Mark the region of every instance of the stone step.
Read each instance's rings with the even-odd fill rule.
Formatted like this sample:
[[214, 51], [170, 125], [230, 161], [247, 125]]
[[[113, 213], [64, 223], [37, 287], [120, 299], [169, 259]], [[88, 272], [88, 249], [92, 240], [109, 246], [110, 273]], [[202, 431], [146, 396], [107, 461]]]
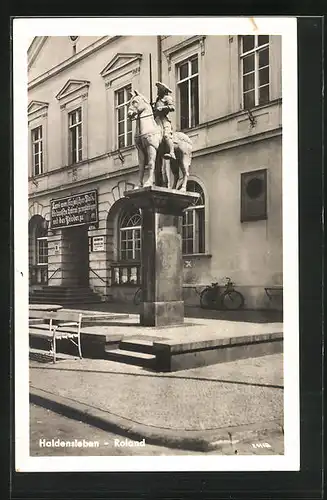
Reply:
[[100, 303], [102, 302], [100, 298], [101, 297], [75, 297], [73, 300], [72, 298], [68, 299], [60, 297], [30, 297], [29, 299], [29, 303], [32, 304], [48, 304], [48, 303], [64, 305], [74, 305], [79, 304], [96, 303]]
[[126, 350], [120, 349], [115, 349], [111, 350], [110, 347], [106, 347], [105, 352], [106, 350], [106, 359], [113, 361], [117, 361], [122, 363], [135, 365], [145, 367], [150, 367], [154, 366], [156, 357], [153, 355], [146, 353], [138, 352], [134, 352]]
[[126, 340], [123, 340], [120, 344], [120, 348], [127, 351], [142, 353], [153, 354], [153, 342], [152, 340], [142, 339], [130, 339]]
[[78, 297], [91, 297], [98, 296], [98, 294], [89, 291], [79, 292], [80, 291], [65, 293], [67, 292], [48, 292], [38, 291], [40, 292], [35, 292], [31, 293], [32, 298], [33, 297], [61, 297], [69, 299], [71, 298]]
[[88, 295], [80, 296], [80, 295], [68, 297], [57, 295], [59, 296], [49, 295], [39, 295], [35, 296], [30, 296], [30, 299], [39, 300], [44, 300], [48, 302], [49, 302], [50, 298], [52, 300], [65, 300], [71, 302], [77, 301], [80, 300], [88, 300], [90, 299], [92, 301], [96, 300], [98, 301], [99, 300], [99, 296], [93, 295]]
[[56, 290], [60, 291], [65, 290], [63, 291], [72, 290], [86, 290], [90, 291], [91, 290], [89, 286], [71, 286], [51, 285], [45, 285], [41, 287], [43, 288], [37, 288], [34, 290], [38, 290], [51, 291]]
[[[53, 354], [49, 350], [30, 347], [29, 350], [29, 359], [32, 361], [37, 361], [43, 363], [49, 363], [53, 362]], [[57, 352], [56, 355], [56, 361], [65, 360], [70, 360], [74, 359], [78, 360], [80, 359], [78, 355], [67, 354], [62, 352]]]

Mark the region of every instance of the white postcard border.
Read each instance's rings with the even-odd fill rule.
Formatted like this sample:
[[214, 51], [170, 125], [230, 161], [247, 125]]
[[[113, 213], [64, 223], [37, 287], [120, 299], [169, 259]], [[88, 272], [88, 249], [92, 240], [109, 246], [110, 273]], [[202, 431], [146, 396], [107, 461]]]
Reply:
[[[300, 458], [299, 427], [299, 321], [298, 289], [298, 180], [297, 93], [297, 22], [295, 17], [221, 18], [217, 17], [201, 18], [192, 17], [182, 18], [140, 18], [143, 22], [136, 23], [134, 18], [16, 18], [13, 22], [14, 177], [14, 243], [15, 303], [15, 462], [17, 471], [183, 471], [252, 471], [299, 470]], [[156, 35], [159, 27], [162, 35], [227, 34], [276, 34], [282, 36], [283, 156], [283, 213], [284, 323], [284, 408], [285, 454], [281, 456], [176, 456], [164, 457], [160, 456], [68, 457], [29, 457], [29, 418], [28, 315], [28, 186], [27, 101], [27, 48], [34, 36], [56, 36], [77, 33], [81, 35]]]

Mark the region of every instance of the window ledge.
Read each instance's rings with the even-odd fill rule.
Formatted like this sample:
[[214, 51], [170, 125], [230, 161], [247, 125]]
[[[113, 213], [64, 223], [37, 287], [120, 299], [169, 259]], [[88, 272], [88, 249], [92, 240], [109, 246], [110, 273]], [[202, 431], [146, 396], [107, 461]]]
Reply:
[[[215, 125], [215, 124], [227, 121], [233, 119], [242, 117], [247, 115], [247, 110], [240, 106], [240, 108], [235, 112], [223, 115], [212, 120], [207, 121], [198, 123], [196, 126], [185, 128], [176, 128], [176, 132], [180, 132], [188, 134], [196, 133], [198, 130]], [[255, 106], [250, 110], [254, 112], [269, 108], [273, 106], [282, 104], [282, 98], [277, 98], [269, 101], [268, 103]]]
[[212, 254], [208, 253], [195, 253], [191, 254], [182, 254], [183, 258], [188, 258], [186, 259], [193, 258], [211, 258], [212, 256]]
[[110, 265], [111, 267], [115, 267], [134, 266], [134, 267], [142, 265], [141, 264], [141, 262], [142, 261], [134, 259], [136, 260], [128, 260], [112, 261]]
[[109, 155], [116, 156], [118, 157], [120, 152], [122, 154], [133, 150], [134, 148], [135, 150], [135, 145], [133, 144], [131, 145], [125, 146], [119, 149], [118, 148], [112, 151], [108, 152]]
[[129, 287], [140, 288], [141, 286], [141, 284], [133, 283], [125, 282], [127, 283], [113, 283], [109, 286], [112, 288], [113, 287]]

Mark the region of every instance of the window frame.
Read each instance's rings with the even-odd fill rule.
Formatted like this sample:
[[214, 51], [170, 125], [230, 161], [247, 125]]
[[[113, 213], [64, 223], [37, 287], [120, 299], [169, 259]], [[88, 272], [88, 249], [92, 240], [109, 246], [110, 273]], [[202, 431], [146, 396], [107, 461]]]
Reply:
[[[241, 98], [241, 106], [244, 110], [248, 109], [252, 109], [254, 107], [268, 104], [271, 99], [271, 42], [270, 35], [265, 35], [268, 36], [268, 42], [261, 45], [260, 46], [258, 42], [259, 38], [258, 37], [263, 35], [240, 35], [240, 54], [239, 58], [240, 62]], [[252, 54], [254, 55], [254, 70], [250, 72], [244, 74], [243, 67], [243, 62], [244, 58]], [[244, 76], [251, 74], [253, 71], [254, 75], [254, 88], [248, 91], [244, 91]], [[254, 45], [253, 49], [243, 52], [243, 40], [244, 36], [254, 36]], [[260, 86], [259, 83], [259, 70], [267, 68], [268, 66], [269, 78], [268, 83]], [[260, 52], [268, 48], [269, 52], [268, 59], [268, 65], [261, 67], [259, 65], [259, 56]], [[254, 91], [254, 105], [250, 107], [245, 107], [244, 96], [245, 94]], [[259, 89], [263, 87], [268, 87], [268, 98], [267, 102], [263, 103], [259, 103], [260, 96]]]
[[[83, 111], [82, 106], [79, 106], [74, 109], [68, 112], [68, 161], [70, 165], [77, 163], [83, 160]], [[80, 121], [76, 121], [76, 123], [71, 123], [71, 117], [79, 113], [80, 111]], [[73, 143], [72, 136], [74, 130], [77, 130], [76, 136], [75, 138], [76, 146], [75, 150], [73, 148]], [[79, 148], [79, 138], [81, 141], [81, 148]], [[75, 151], [75, 159], [74, 156], [74, 151]]]
[[[203, 200], [202, 198], [203, 203], [199, 205], [195, 205], [187, 208], [184, 212], [182, 222], [182, 252], [183, 256], [201, 255], [205, 255], [207, 246], [206, 237], [207, 228], [206, 227], [206, 198], [204, 190], [197, 180], [190, 179], [187, 183], [194, 183], [199, 189], [190, 191], [202, 194]], [[192, 240], [193, 252], [184, 252], [184, 244], [185, 240], [187, 241]], [[192, 238], [184, 238], [183, 233], [184, 229], [187, 225], [187, 227], [192, 226]], [[185, 215], [192, 213], [192, 224], [184, 225], [184, 219]], [[200, 222], [195, 219], [200, 219], [198, 214], [201, 210], [202, 215], [202, 228], [201, 226], [197, 232], [196, 225], [201, 223], [201, 220]], [[200, 248], [200, 235], [202, 232], [202, 248]]]
[[[48, 164], [48, 110], [49, 104], [45, 102], [37, 101], [31, 101], [28, 107], [28, 125], [29, 135], [28, 144], [29, 166], [28, 168], [29, 172], [29, 176], [32, 178], [36, 177], [41, 176], [47, 172]], [[33, 140], [32, 131], [39, 127], [43, 128], [42, 129], [42, 172], [36, 174], [34, 167]], [[30, 188], [33, 189], [32, 185]]]
[[[44, 173], [44, 150], [43, 129], [42, 124], [41, 124], [31, 129], [31, 139], [32, 161], [32, 169], [33, 177], [35, 177]], [[41, 132], [40, 137], [35, 139], [33, 136], [36, 131], [40, 131]], [[39, 162], [38, 167], [39, 171], [37, 173], [36, 170], [36, 165], [35, 158], [37, 157], [39, 158]], [[37, 143], [40, 147], [41, 146], [38, 152], [36, 154], [35, 150], [35, 146]]]
[[[48, 238], [47, 236], [44, 236], [40, 237], [36, 237], [36, 265], [39, 266], [48, 266], [48, 258], [49, 254], [48, 253]], [[42, 242], [46, 242], [46, 254], [41, 254], [40, 251], [40, 243]], [[46, 257], [46, 261], [45, 262], [41, 262], [40, 260], [40, 256], [44, 257], [45, 256]]]
[[[194, 54], [186, 58], [182, 61], [176, 63], [176, 67], [177, 77], [176, 84], [178, 91], [178, 105], [179, 109], [178, 111], [179, 125], [181, 130], [186, 130], [191, 129], [199, 125], [200, 104], [199, 91], [199, 57], [197, 53]], [[181, 84], [185, 83], [187, 81], [188, 107], [188, 127], [182, 127], [181, 98]], [[191, 80], [195, 80], [193, 79], [197, 79], [197, 122], [193, 124], [192, 121], [192, 89]], [[187, 77], [183, 78], [180, 78], [180, 73], [181, 67], [187, 63], [187, 69], [188, 67]], [[192, 74], [192, 61], [197, 60], [197, 72]]]
[[[206, 97], [205, 88], [202, 89], [203, 82], [202, 79], [202, 75], [204, 75], [206, 70], [205, 65], [206, 43], [207, 35], [193, 35], [163, 50], [167, 65], [168, 75], [168, 86], [172, 89], [174, 89], [174, 94], [176, 97], [176, 113], [171, 113], [170, 117], [172, 124], [174, 130], [180, 130], [180, 124], [181, 122], [179, 106], [177, 100], [179, 90], [177, 85], [178, 75], [177, 67], [184, 61], [198, 55], [198, 95], [199, 99], [198, 118], [198, 124], [197, 126], [206, 121], [207, 116], [206, 107]], [[188, 131], [192, 129], [184, 129]]]
[[62, 167], [75, 165], [71, 163], [70, 150], [70, 140], [69, 117], [70, 113], [75, 111], [76, 109], [81, 108], [82, 126], [82, 156], [80, 161], [85, 161], [88, 157], [88, 95], [90, 84], [90, 82], [86, 80], [82, 80], [68, 79], [65, 84], [59, 92], [56, 97], [60, 104], [61, 116], [61, 161]]
[[[133, 212], [125, 210], [121, 214], [119, 220], [119, 224], [118, 228], [119, 234], [119, 249], [118, 256], [119, 262], [140, 263], [141, 259], [141, 251], [142, 229], [142, 217], [138, 209]], [[132, 241], [132, 258], [123, 257], [123, 251], [124, 251], [127, 255], [130, 251], [127, 247], [123, 250], [122, 245], [122, 241]], [[132, 225], [128, 226], [128, 222], [136, 215], [140, 216], [139, 217], [140, 224], [136, 225]], [[130, 231], [133, 237], [131, 239], [125, 238], [127, 239], [122, 240], [122, 235], [126, 235]], [[127, 224], [123, 226], [123, 222], [124, 223], [128, 216], [129, 216]], [[139, 231], [139, 236], [137, 239], [135, 236], [136, 231]], [[139, 241], [139, 247], [135, 244]], [[138, 252], [139, 256], [137, 258], [136, 256]]]
[[[114, 90], [115, 116], [116, 143], [118, 150], [123, 148], [133, 146], [133, 131], [132, 124], [129, 119], [127, 115], [128, 105], [130, 100], [130, 96], [128, 99], [128, 92], [132, 92], [132, 83], [127, 83], [121, 87]], [[124, 99], [122, 103], [118, 104], [118, 93], [122, 91], [124, 92]], [[119, 134], [119, 123], [124, 123], [124, 129], [123, 134]], [[119, 109], [123, 109], [123, 113], [124, 115], [123, 120], [119, 121]], [[124, 140], [122, 145], [119, 144], [119, 138], [123, 136]], [[128, 130], [128, 125], [130, 122], [130, 130]], [[130, 136], [130, 143], [127, 142]]]
[[[121, 160], [119, 156], [117, 126], [116, 109], [115, 92], [124, 87], [130, 85], [134, 88], [142, 88], [141, 73], [141, 66], [144, 55], [141, 53], [119, 52], [109, 61], [103, 69], [100, 74], [103, 79], [106, 92], [106, 130], [107, 150], [115, 153], [113, 157], [115, 162], [119, 159], [119, 165]], [[132, 131], [134, 136], [135, 128], [135, 122], [132, 122]], [[132, 139], [132, 145], [127, 147], [134, 148], [135, 146]]]

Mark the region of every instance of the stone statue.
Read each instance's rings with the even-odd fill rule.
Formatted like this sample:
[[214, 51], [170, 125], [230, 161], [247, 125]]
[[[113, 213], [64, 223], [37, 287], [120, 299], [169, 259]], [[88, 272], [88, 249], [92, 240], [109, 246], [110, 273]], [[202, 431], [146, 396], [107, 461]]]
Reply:
[[168, 152], [164, 153], [163, 156], [166, 159], [176, 159], [174, 151], [173, 135], [172, 130], [171, 122], [168, 116], [170, 112], [175, 111], [174, 103], [172, 98], [169, 94], [173, 93], [167, 86], [160, 82], [157, 82], [156, 84], [158, 91], [156, 100], [153, 107], [155, 120], [162, 129], [163, 131], [163, 140], [168, 148]]
[[[169, 112], [174, 111], [174, 106], [173, 101], [170, 95], [171, 90], [160, 82], [157, 82], [158, 94], [156, 101], [153, 106], [150, 103], [142, 94], [135, 90], [132, 95], [128, 108], [128, 117], [132, 120], [136, 120], [135, 143], [138, 152], [139, 166], [139, 187], [151, 186], [155, 185], [155, 179], [161, 177], [159, 185], [183, 191], [186, 191], [187, 182], [192, 155], [192, 143], [188, 136], [181, 132], [172, 132], [172, 128], [168, 116]], [[148, 180], [144, 183], [145, 166], [149, 171], [149, 175]], [[169, 166], [173, 174], [173, 182], [170, 186], [170, 173]], [[178, 184], [180, 171], [182, 172], [182, 179], [178, 188]]]

